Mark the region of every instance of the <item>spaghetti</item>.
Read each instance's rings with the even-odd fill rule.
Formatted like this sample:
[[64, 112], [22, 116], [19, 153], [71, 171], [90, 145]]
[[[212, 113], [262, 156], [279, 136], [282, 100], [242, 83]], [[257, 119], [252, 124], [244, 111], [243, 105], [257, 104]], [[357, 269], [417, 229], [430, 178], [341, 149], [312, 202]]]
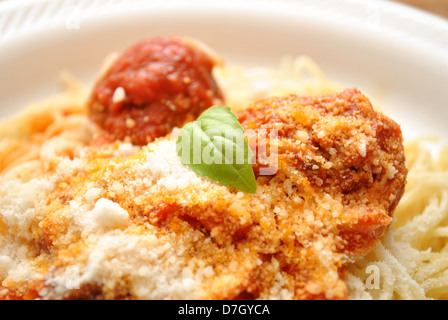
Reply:
[[[361, 259], [353, 262], [348, 268], [345, 280], [351, 299], [448, 299], [448, 148], [443, 147], [437, 159], [426, 146], [427, 140], [422, 139], [406, 143], [405, 148], [409, 173], [406, 191], [394, 214], [393, 228], [389, 228], [377, 248]], [[45, 101], [32, 104], [19, 115], [2, 121], [0, 128], [0, 184], [14, 180], [24, 184], [44, 176], [46, 172], [53, 170], [53, 162], [64, 158], [75, 159], [87, 150], [95, 131], [87, 117], [84, 105], [89, 92], [64, 72], [60, 78], [66, 89], [63, 93]], [[235, 112], [242, 109], [252, 100], [268, 96], [295, 93], [301, 95], [320, 95], [338, 91], [340, 87], [330, 82], [315, 63], [308, 57], [284, 58], [278, 69], [260, 68], [249, 69], [230, 65], [220, 67], [215, 70], [215, 75], [225, 94], [226, 102]], [[14, 277], [19, 277], [13, 272], [5, 272], [7, 265], [14, 264], [8, 256], [8, 243], [11, 239], [6, 234], [5, 217], [0, 216], [0, 280], [5, 286], [13, 282]], [[379, 272], [378, 283], [372, 288], [368, 281], [370, 269]], [[283, 298], [290, 298], [289, 294], [283, 293]], [[24, 236], [20, 241], [27, 243]], [[38, 266], [31, 264], [30, 269]]]

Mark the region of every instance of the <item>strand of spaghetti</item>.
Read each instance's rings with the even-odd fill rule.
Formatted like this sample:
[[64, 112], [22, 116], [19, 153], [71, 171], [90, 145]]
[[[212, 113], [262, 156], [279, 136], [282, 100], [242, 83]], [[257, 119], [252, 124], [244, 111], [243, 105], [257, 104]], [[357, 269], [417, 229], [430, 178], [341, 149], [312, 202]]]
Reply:
[[448, 190], [444, 190], [442, 193], [442, 197], [440, 200], [436, 197], [432, 197], [428, 204], [420, 215], [416, 215], [406, 224], [394, 230], [395, 233], [400, 240], [414, 244], [414, 247], [418, 248], [417, 241], [420, 245], [420, 247], [424, 247], [425, 243], [424, 241], [428, 236], [441, 222], [447, 213], [448, 201]]
[[374, 299], [372, 295], [366, 287], [361, 277], [358, 276], [352, 273], [348, 273], [345, 282], [347, 286], [349, 292], [349, 296], [351, 300], [372, 300]]
[[445, 270], [444, 272], [435, 277], [428, 279], [424, 282], [423, 282], [422, 286], [427, 292], [431, 292], [432, 296], [445, 298], [448, 294], [448, 270]]
[[395, 293], [399, 295], [401, 299], [408, 300], [421, 300], [426, 299], [425, 291], [423, 290], [422, 286], [417, 283], [412, 277], [408, 271], [392, 254], [381, 242], [375, 251], [375, 254], [387, 264], [391, 268], [394, 275], [394, 289]]
[[23, 181], [27, 181], [34, 177], [40, 176], [43, 174], [41, 161], [40, 160], [33, 160], [21, 163], [16, 165], [9, 170], [0, 177], [0, 180], [6, 181], [14, 179], [19, 179]]

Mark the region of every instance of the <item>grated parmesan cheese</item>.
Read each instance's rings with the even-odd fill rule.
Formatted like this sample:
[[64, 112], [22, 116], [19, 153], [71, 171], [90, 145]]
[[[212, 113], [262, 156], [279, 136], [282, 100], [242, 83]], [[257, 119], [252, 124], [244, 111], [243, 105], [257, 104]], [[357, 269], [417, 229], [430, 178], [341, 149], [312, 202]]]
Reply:
[[363, 141], [358, 145], [358, 150], [359, 154], [363, 157], [366, 157], [367, 151], [366, 141], [365, 140], [361, 140]]
[[96, 202], [95, 207], [92, 212], [94, 216], [96, 222], [100, 225], [107, 227], [118, 227], [126, 225], [129, 217], [129, 213], [125, 210], [118, 204], [110, 200], [105, 198], [101, 198]]
[[101, 196], [102, 190], [101, 188], [91, 187], [93, 188], [88, 189], [85, 195], [85, 199], [90, 202], [96, 201]]
[[164, 141], [161, 141], [154, 146], [151, 146], [152, 152], [148, 155], [147, 160], [142, 169], [151, 172], [152, 176], [158, 180], [157, 185], [172, 191], [176, 189], [182, 189], [192, 185], [198, 185], [206, 183], [213, 183], [206, 179], [199, 176], [187, 166], [183, 165], [176, 152], [176, 144], [174, 140], [168, 140]]
[[114, 92], [112, 99], [113, 103], [118, 103], [124, 101], [126, 97], [126, 93], [123, 87], [117, 87]]

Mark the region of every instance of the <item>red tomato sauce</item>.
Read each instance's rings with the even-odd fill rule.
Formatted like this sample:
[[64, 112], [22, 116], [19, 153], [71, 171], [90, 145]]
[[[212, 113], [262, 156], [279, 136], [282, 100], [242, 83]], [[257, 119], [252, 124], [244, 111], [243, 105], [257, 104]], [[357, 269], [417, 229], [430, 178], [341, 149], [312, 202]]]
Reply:
[[[91, 119], [105, 130], [105, 134], [109, 140], [123, 140], [128, 138], [135, 144], [143, 145], [169, 133], [175, 127], [180, 127], [186, 123], [194, 120], [206, 109], [212, 105], [222, 103], [223, 96], [212, 74], [212, 70], [215, 64], [215, 60], [199, 48], [186, 42], [180, 36], [152, 38], [141, 41], [127, 49], [114, 63], [101, 79], [96, 84], [92, 93], [88, 106]], [[114, 98], [115, 91], [121, 87], [125, 97], [121, 99]]]

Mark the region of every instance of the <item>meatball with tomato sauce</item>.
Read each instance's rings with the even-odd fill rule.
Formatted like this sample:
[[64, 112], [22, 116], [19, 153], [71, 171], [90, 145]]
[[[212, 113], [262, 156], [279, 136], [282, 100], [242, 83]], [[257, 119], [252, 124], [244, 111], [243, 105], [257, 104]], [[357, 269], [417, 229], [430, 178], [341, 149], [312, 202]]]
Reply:
[[108, 70], [98, 80], [93, 90], [88, 104], [88, 108], [91, 119], [104, 129], [102, 138], [108, 140], [120, 140], [129, 139], [134, 144], [143, 145], [169, 133], [175, 127], [179, 127], [195, 119], [206, 109], [212, 105], [222, 103], [223, 96], [212, 74], [213, 67], [217, 64], [218, 59], [194, 40], [178, 36], [144, 39], [129, 48], [115, 60]]

